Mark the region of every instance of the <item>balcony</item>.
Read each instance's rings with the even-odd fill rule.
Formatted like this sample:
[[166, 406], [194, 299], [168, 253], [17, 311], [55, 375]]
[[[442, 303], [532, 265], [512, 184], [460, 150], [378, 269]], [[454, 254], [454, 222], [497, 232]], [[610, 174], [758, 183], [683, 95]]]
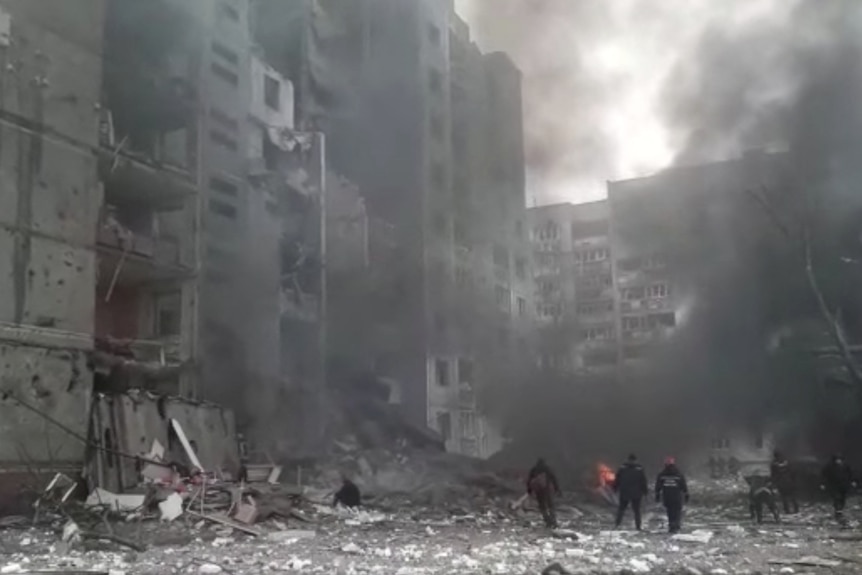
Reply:
[[575, 275], [579, 277], [597, 275], [606, 275], [611, 273], [611, 260], [604, 260], [600, 261], [581, 263], [575, 263], [574, 270]]
[[137, 360], [141, 361], [157, 363], [161, 365], [173, 364], [177, 364], [181, 362], [181, 357], [180, 340], [179, 336], [168, 336], [155, 340], [135, 340], [130, 342], [129, 347]]
[[99, 273], [101, 278], [115, 278], [114, 283], [130, 285], [177, 280], [194, 274], [192, 267], [184, 264], [181, 257], [179, 242], [176, 238], [162, 236], [156, 237], [146, 234], [134, 233], [120, 224], [109, 216], [104, 218], [97, 234], [97, 251], [99, 255]]

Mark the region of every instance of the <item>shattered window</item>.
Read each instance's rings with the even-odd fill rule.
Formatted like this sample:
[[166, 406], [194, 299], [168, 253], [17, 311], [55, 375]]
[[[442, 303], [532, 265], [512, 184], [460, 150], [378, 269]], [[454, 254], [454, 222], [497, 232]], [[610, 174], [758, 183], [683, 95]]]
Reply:
[[451, 414], [447, 412], [441, 412], [437, 414], [437, 427], [439, 431], [442, 436], [444, 441], [448, 441], [451, 439], [452, 431]]
[[439, 359], [435, 361], [435, 375], [437, 384], [442, 387], [446, 387], [450, 384], [449, 369], [448, 362], [443, 359]]
[[527, 303], [525, 298], [519, 296], [517, 299], [518, 303], [518, 310], [519, 316], [523, 316], [522, 317], [526, 315]]
[[175, 336], [180, 334], [181, 326], [181, 297], [179, 292], [173, 292], [157, 295], [155, 302], [155, 335], [158, 337]]
[[239, 57], [237, 53], [226, 46], [216, 41], [214, 41], [211, 46], [213, 52], [222, 58], [226, 61], [234, 65], [238, 65], [239, 61]]
[[221, 201], [213, 199], [209, 199], [209, 208], [210, 212], [214, 213], [230, 219], [235, 219], [237, 215], [237, 208]]
[[526, 261], [522, 258], [518, 258], [515, 263], [515, 270], [517, 278], [522, 280], [526, 279]]
[[458, 369], [459, 383], [464, 384], [473, 382], [473, 364], [472, 360], [465, 358], [460, 358], [458, 361]]
[[280, 82], [276, 79], [268, 75], [264, 75], [264, 98], [266, 106], [271, 109], [276, 111], [280, 111]]

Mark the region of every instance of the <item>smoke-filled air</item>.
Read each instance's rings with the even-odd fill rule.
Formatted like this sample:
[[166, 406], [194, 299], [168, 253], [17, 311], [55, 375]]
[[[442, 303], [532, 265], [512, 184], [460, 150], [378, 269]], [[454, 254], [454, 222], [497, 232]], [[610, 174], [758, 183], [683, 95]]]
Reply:
[[220, 574], [305, 573], [428, 575], [475, 572], [492, 575], [850, 573], [858, 571], [862, 499], [862, 0], [0, 0], [0, 573]]

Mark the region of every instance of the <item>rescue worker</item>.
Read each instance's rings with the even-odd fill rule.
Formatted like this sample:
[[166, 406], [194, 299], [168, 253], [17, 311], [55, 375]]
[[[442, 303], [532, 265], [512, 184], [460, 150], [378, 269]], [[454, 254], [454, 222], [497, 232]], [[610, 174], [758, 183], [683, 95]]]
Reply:
[[856, 484], [853, 479], [852, 472], [849, 466], [845, 461], [841, 454], [835, 454], [827, 465], [822, 469], [822, 481], [821, 490], [826, 491], [832, 499], [835, 519], [844, 526], [846, 522], [844, 515], [844, 510], [848, 493]]
[[655, 493], [656, 503], [663, 503], [667, 513], [670, 534], [677, 534], [681, 528], [682, 513], [683, 505], [689, 501], [689, 495], [686, 481], [684, 476], [676, 466], [675, 457], [666, 457], [664, 469], [658, 474], [655, 485]]
[[795, 474], [789, 462], [780, 451], [776, 450], [770, 467], [770, 478], [772, 483], [777, 490], [782, 502], [783, 510], [785, 514], [795, 514], [799, 512], [799, 505], [796, 495]]
[[534, 496], [546, 526], [550, 528], [557, 528], [557, 523], [555, 514], [554, 499], [554, 494], [559, 495], [561, 494], [556, 476], [550, 468], [545, 462], [543, 458], [539, 458], [537, 462], [530, 471], [528, 475], [526, 488], [528, 494]]
[[342, 475], [342, 486], [339, 491], [335, 494], [333, 502], [333, 508], [341, 504], [341, 505], [348, 508], [355, 508], [361, 506], [361, 496], [359, 488], [353, 482], [349, 480], [346, 475]]
[[613, 485], [614, 492], [618, 494], [619, 500], [615, 524], [616, 528], [620, 527], [626, 510], [631, 504], [635, 520], [636, 528], [639, 532], [642, 528], [641, 505], [642, 498], [648, 494], [648, 482], [643, 468], [637, 461], [636, 455], [630, 454], [626, 463], [616, 473]]
[[763, 520], [763, 508], [766, 507], [773, 516], [776, 523], [780, 523], [780, 518], [775, 499], [774, 485], [771, 479], [762, 477], [751, 477], [745, 479], [749, 484], [749, 508], [751, 519], [761, 524]]

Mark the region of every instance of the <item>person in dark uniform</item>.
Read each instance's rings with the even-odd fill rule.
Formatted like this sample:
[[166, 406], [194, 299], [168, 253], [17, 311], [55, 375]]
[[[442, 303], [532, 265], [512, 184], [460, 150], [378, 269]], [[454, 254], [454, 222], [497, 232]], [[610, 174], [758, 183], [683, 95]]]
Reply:
[[772, 515], [776, 523], [780, 523], [780, 518], [775, 498], [775, 488], [771, 479], [762, 477], [750, 477], [745, 479], [749, 485], [749, 510], [752, 519], [761, 524], [763, 520], [763, 510], [765, 506]]
[[361, 506], [361, 495], [358, 487], [344, 475], [342, 475], [342, 486], [339, 491], [335, 494], [333, 502], [333, 508], [340, 504], [348, 508], [355, 508]]
[[795, 514], [799, 512], [799, 506], [796, 494], [796, 484], [794, 471], [791, 466], [789, 461], [779, 451], [775, 451], [773, 459], [770, 468], [770, 478], [772, 483], [776, 488], [781, 499], [783, 509], [785, 514]]
[[631, 504], [635, 520], [635, 524], [638, 531], [642, 530], [641, 505], [642, 498], [648, 494], [648, 482], [643, 467], [638, 463], [636, 455], [630, 454], [626, 463], [618, 471], [615, 477], [613, 488], [619, 496], [619, 502], [616, 516], [615, 527], [620, 528], [626, 510]]
[[537, 462], [529, 472], [526, 485], [527, 493], [535, 497], [540, 511], [546, 526], [550, 528], [557, 528], [557, 523], [555, 513], [554, 498], [554, 494], [560, 495], [560, 491], [556, 476], [550, 468], [545, 462], [543, 458], [539, 458]]
[[827, 465], [822, 469], [822, 480], [821, 489], [827, 492], [832, 500], [835, 519], [842, 525], [846, 523], [844, 515], [844, 510], [848, 493], [856, 485], [853, 479], [852, 471], [841, 454], [835, 454]]
[[683, 505], [689, 501], [689, 495], [686, 481], [684, 476], [677, 467], [674, 457], [666, 457], [664, 469], [658, 474], [655, 485], [655, 495], [657, 503], [662, 502], [667, 512], [669, 533], [674, 534], [680, 532]]

